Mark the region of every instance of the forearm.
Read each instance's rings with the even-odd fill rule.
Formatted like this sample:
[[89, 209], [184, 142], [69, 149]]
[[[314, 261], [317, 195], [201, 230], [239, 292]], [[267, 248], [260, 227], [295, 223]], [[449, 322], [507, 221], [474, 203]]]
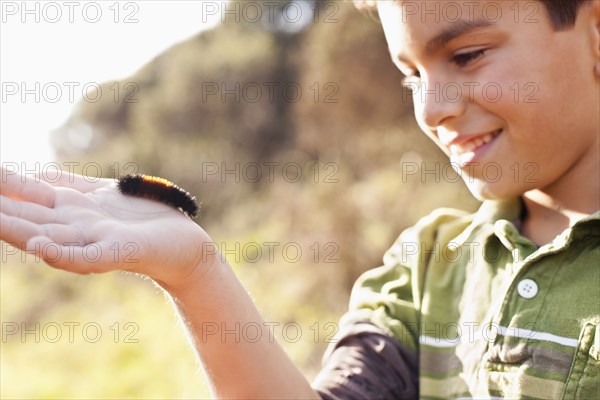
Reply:
[[[82, 274], [124, 270], [145, 275], [152, 278], [170, 294], [185, 324], [216, 395], [228, 398], [318, 398], [307, 381], [274, 340], [250, 297], [219, 254], [210, 256], [201, 252], [203, 243], [213, 243], [207, 233], [179, 211], [165, 204], [121, 194], [112, 180], [105, 179], [90, 185], [85, 177], [73, 175], [53, 186], [43, 180], [30, 178], [1, 169], [3, 182], [0, 186], [0, 239], [25, 250], [32, 251], [53, 267]], [[221, 331], [243, 329], [249, 326], [259, 329], [254, 340], [240, 340], [240, 334], [215, 334], [215, 326]], [[113, 250], [116, 243], [135, 246], [135, 257], [122, 254], [118, 256]], [[49, 245], [70, 257], [53, 257], [54, 252], [43, 251]], [[95, 261], [86, 257], [89, 248], [101, 257]]]
[[[218, 398], [249, 398], [258, 399], [275, 398], [282, 399], [287, 398], [300, 399], [319, 398], [306, 379], [275, 340], [250, 297], [227, 263], [217, 256], [211, 266], [199, 268], [181, 285], [177, 287], [163, 286], [173, 300], [188, 331], [215, 394]], [[252, 335], [240, 335], [242, 329], [251, 329]]]

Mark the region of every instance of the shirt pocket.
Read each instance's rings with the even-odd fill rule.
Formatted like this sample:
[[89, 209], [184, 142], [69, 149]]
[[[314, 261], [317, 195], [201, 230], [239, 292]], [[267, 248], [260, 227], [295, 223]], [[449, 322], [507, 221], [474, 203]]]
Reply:
[[566, 383], [563, 399], [600, 399], [600, 324], [587, 323], [582, 330], [580, 336], [579, 341]]

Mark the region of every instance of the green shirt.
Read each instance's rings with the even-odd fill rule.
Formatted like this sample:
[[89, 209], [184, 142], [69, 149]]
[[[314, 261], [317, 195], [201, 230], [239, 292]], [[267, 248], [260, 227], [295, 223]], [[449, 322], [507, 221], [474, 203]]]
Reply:
[[471, 214], [451, 209], [438, 209], [404, 232], [384, 257], [384, 266], [366, 272], [359, 278], [352, 292], [350, 311], [342, 321], [368, 321], [396, 339], [402, 347], [417, 354], [419, 361], [419, 391], [422, 398], [492, 397], [600, 399], [600, 212], [582, 220], [556, 237], [552, 243], [539, 247], [519, 234], [517, 226], [522, 207], [520, 200], [484, 202], [478, 212]]

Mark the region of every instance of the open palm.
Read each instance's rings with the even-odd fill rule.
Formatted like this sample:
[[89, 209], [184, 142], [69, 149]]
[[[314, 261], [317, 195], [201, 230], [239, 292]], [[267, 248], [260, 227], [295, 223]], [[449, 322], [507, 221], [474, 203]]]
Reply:
[[58, 172], [51, 181], [41, 176], [23, 176], [3, 168], [0, 190], [0, 239], [26, 251], [36, 254], [53, 267], [82, 274], [121, 270], [145, 274], [161, 283], [174, 284], [185, 279], [197, 266], [208, 263], [204, 258], [206, 245], [211, 243], [207, 233], [179, 211], [156, 201], [122, 195], [113, 180], [91, 178]]

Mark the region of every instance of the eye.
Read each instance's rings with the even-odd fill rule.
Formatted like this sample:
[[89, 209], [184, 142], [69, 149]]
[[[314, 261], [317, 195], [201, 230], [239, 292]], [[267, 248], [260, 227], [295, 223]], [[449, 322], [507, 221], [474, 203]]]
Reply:
[[478, 50], [460, 54], [457, 54], [452, 57], [452, 61], [461, 67], [465, 67], [470, 63], [484, 55], [487, 49], [481, 49]]

